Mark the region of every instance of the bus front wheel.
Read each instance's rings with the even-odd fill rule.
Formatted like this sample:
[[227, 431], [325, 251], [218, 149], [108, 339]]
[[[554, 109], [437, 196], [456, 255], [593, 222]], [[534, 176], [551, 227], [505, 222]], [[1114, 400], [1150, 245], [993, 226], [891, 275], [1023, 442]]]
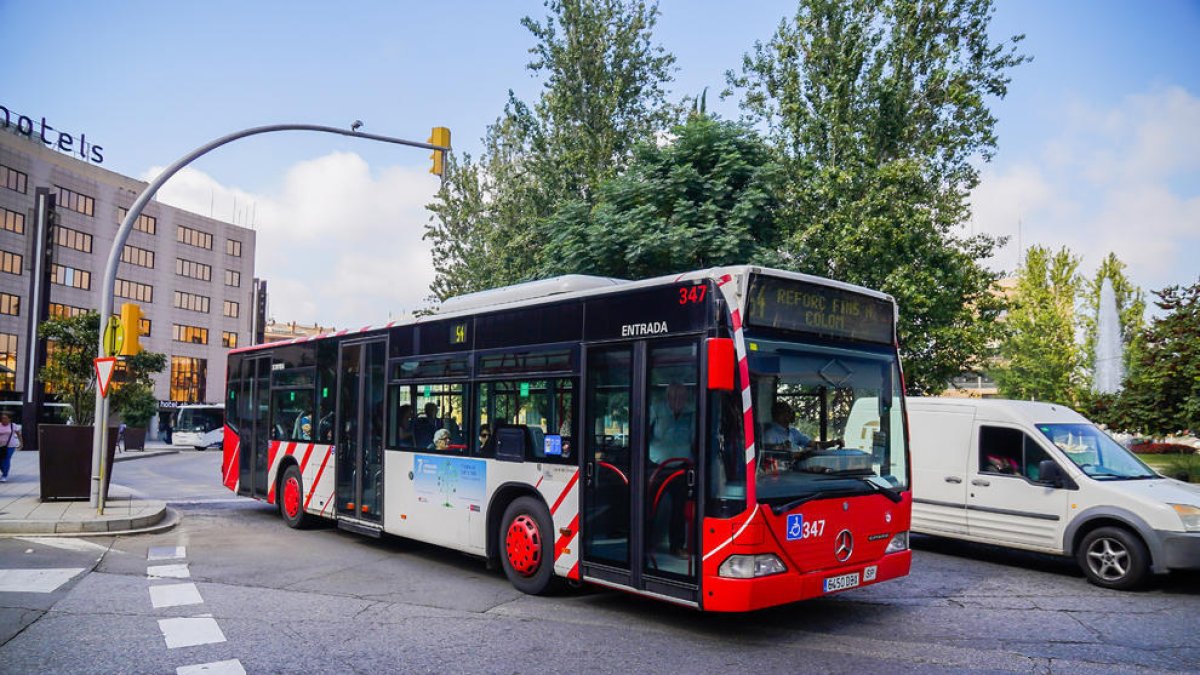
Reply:
[[299, 468], [293, 464], [286, 469], [280, 482], [277, 495], [281, 515], [288, 526], [294, 529], [302, 529], [307, 526], [309, 520], [303, 508], [303, 483]]
[[553, 580], [554, 552], [553, 524], [547, 509], [541, 501], [529, 496], [524, 496], [516, 499], [507, 507], [501, 521], [499, 535], [500, 558], [507, 577], [514, 587], [527, 594], [540, 595], [549, 591]]

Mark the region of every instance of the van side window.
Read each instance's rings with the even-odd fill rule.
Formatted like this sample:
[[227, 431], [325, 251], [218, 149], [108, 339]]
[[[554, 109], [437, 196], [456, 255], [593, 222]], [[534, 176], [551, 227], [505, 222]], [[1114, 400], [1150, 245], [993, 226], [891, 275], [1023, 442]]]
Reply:
[[1018, 429], [999, 427], [981, 426], [979, 444], [979, 472], [1003, 475], [1023, 476], [1033, 481], [1040, 480], [1039, 462], [1050, 458], [1044, 449], [1032, 438]]

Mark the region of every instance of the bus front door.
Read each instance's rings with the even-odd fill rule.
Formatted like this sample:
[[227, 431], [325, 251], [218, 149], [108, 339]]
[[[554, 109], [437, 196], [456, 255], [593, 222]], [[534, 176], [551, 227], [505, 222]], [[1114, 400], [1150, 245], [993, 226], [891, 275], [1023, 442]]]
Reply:
[[582, 569], [584, 578], [698, 604], [699, 541], [697, 519], [700, 405], [703, 390], [699, 387], [698, 346], [695, 341], [657, 340], [587, 350], [586, 428], [589, 432], [584, 458], [583, 520], [580, 530], [583, 538]]
[[270, 383], [271, 356], [243, 360], [243, 374], [238, 415], [241, 425], [239, 431], [240, 450], [239, 455], [239, 494], [266, 499], [268, 492], [268, 467]]
[[385, 339], [341, 345], [338, 371], [338, 385], [339, 389], [336, 440], [336, 487], [337, 510], [340, 518], [366, 522], [370, 525], [380, 524], [382, 516], [384, 410], [386, 347]]

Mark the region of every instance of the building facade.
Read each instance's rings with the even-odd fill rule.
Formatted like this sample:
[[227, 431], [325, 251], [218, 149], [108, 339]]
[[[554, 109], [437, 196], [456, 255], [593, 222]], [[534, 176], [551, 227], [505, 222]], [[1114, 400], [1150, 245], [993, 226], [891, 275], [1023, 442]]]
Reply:
[[[144, 318], [141, 323], [142, 349], [167, 354], [168, 369], [155, 378], [155, 393], [164, 407], [190, 402], [222, 402], [227, 351], [250, 343], [255, 309], [254, 287], [255, 231], [152, 201], [142, 213], [123, 249], [114, 289], [114, 314], [128, 301], [139, 305]], [[36, 188], [46, 187], [56, 196], [57, 226], [51, 236], [53, 248], [49, 293], [50, 315], [72, 315], [99, 308], [104, 273], [119, 225], [146, 184], [79, 159], [81, 153], [67, 154], [51, 148], [36, 131], [30, 135], [12, 123], [0, 130], [0, 401], [21, 401], [28, 378], [28, 313], [35, 311], [29, 298], [35, 226], [34, 213]]]

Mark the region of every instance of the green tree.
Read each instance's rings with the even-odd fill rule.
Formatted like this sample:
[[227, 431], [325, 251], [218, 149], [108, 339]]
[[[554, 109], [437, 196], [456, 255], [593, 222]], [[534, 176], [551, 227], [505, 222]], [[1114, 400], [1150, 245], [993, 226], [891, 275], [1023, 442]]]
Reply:
[[1075, 340], [1075, 305], [1082, 281], [1078, 271], [1080, 260], [1065, 248], [1055, 253], [1043, 247], [1035, 246], [1027, 250], [1023, 266], [1019, 271], [1010, 310], [1004, 322], [1005, 334], [999, 349], [999, 361], [992, 371], [1001, 394], [1007, 398], [1039, 400], [1074, 406], [1078, 401], [1084, 375], [1081, 351]]
[[1145, 327], [1145, 296], [1141, 289], [1131, 283], [1125, 273], [1126, 265], [1110, 252], [1100, 265], [1094, 277], [1085, 283], [1083, 299], [1083, 312], [1080, 317], [1084, 338], [1082, 353], [1089, 379], [1094, 369], [1098, 325], [1097, 321], [1102, 287], [1105, 279], [1110, 280], [1114, 291], [1123, 344], [1125, 348], [1123, 365], [1128, 373], [1134, 359], [1135, 339]]
[[635, 278], [643, 278], [718, 265], [752, 262], [771, 263], [778, 244], [777, 222], [779, 169], [765, 143], [745, 126], [713, 119], [697, 112], [684, 124], [676, 127], [670, 140], [661, 145], [649, 141], [638, 148], [626, 173], [603, 182], [593, 205], [579, 199], [568, 202], [548, 221], [552, 237], [544, 252], [543, 270], [555, 273], [582, 273]]
[[49, 387], [53, 394], [70, 406], [71, 415], [77, 424], [91, 424], [94, 416], [95, 374], [94, 365], [99, 337], [99, 314], [93, 311], [70, 317], [54, 317], [42, 323], [38, 333], [49, 342], [47, 363], [39, 370], [38, 379]]
[[548, 239], [545, 221], [569, 199], [591, 203], [599, 184], [625, 166], [634, 147], [678, 119], [679, 107], [667, 104], [665, 87], [672, 79], [674, 57], [651, 40], [658, 13], [657, 5], [627, 0], [547, 0], [548, 15], [541, 22], [527, 16], [521, 21], [535, 39], [527, 69], [545, 82], [539, 98], [531, 107], [511, 93], [501, 116], [487, 130], [482, 154], [476, 161], [468, 155], [447, 165], [447, 179], [429, 208], [433, 215], [425, 236], [432, 244], [437, 272], [431, 290], [438, 299], [536, 277], [540, 253]]
[[166, 369], [167, 361], [165, 354], [144, 351], [138, 354], [122, 358], [123, 368], [123, 381], [115, 385], [109, 396], [112, 411], [128, 425], [135, 428], [146, 427], [150, 420], [158, 413], [158, 403], [153, 391], [153, 374], [162, 372]]
[[966, 369], [982, 367], [1002, 303], [991, 290], [998, 276], [981, 267], [1000, 240], [986, 236], [962, 237], [960, 227], [969, 217], [968, 195], [979, 181], [975, 158], [990, 159], [996, 148], [995, 121], [987, 101], [1006, 95], [1010, 70], [1028, 59], [1015, 51], [1021, 35], [996, 44], [987, 36], [992, 8], [990, 0], [802, 0], [792, 21], [783, 20], [773, 37], [745, 56], [741, 74], [728, 73], [729, 93], [742, 91], [742, 107], [751, 120], [764, 124], [788, 176], [782, 216], [784, 262], [790, 268], [881, 289], [896, 297], [901, 311], [900, 335], [910, 389], [919, 392], [940, 391], [951, 377]]
[[1172, 286], [1153, 293], [1158, 299], [1154, 302], [1165, 314], [1154, 320], [1139, 336], [1135, 358], [1117, 402], [1116, 423], [1123, 429], [1162, 436], [1184, 430], [1200, 431], [1200, 281], [1187, 287]]

